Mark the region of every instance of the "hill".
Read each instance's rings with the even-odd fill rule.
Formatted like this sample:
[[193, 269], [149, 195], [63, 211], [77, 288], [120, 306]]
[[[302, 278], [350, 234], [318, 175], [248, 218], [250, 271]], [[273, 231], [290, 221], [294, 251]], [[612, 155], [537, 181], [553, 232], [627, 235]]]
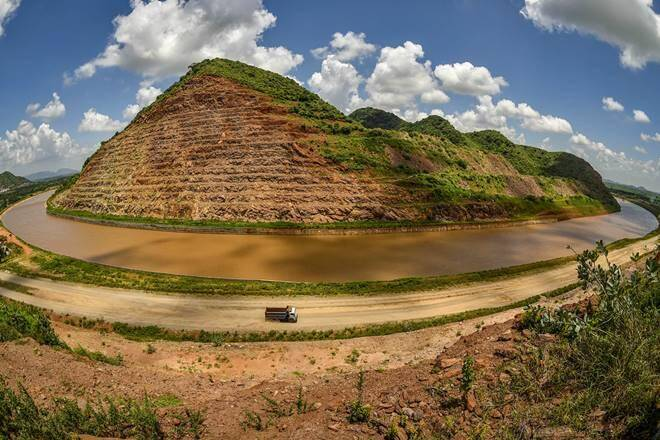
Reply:
[[660, 202], [660, 193], [652, 191], [640, 186], [635, 186], [631, 185], [623, 184], [605, 179], [604, 182], [608, 189], [614, 192], [620, 193], [621, 195], [645, 199], [651, 202]]
[[17, 176], [8, 171], [6, 171], [0, 174], [0, 192], [2, 192], [22, 186], [30, 183], [30, 180], [23, 177]]
[[62, 168], [55, 171], [45, 171], [37, 172], [24, 177], [34, 182], [55, 179], [62, 177], [71, 176], [79, 172], [73, 169], [67, 168]]
[[109, 140], [86, 162], [78, 181], [56, 195], [49, 203], [50, 212], [128, 221], [236, 226], [254, 225], [265, 226], [369, 226], [504, 219], [523, 219], [541, 216], [565, 217], [605, 213], [619, 208], [590, 165], [573, 155], [514, 145], [496, 132], [462, 134], [438, 115], [413, 124], [376, 109], [358, 110], [349, 118], [291, 79], [238, 62], [219, 59], [200, 62], [149, 106], [141, 111], [127, 128]]

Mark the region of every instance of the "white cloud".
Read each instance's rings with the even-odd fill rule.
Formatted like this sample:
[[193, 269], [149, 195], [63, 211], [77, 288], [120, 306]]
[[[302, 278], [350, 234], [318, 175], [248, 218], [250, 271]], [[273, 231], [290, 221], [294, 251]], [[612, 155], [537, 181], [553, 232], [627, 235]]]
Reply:
[[353, 65], [341, 61], [333, 55], [329, 55], [322, 63], [321, 71], [313, 73], [308, 82], [310, 88], [322, 97], [343, 111], [348, 112], [360, 106], [362, 101], [359, 95], [358, 88], [363, 80]]
[[56, 93], [52, 93], [52, 100], [42, 107], [40, 103], [33, 103], [28, 105], [26, 109], [26, 113], [35, 118], [39, 118], [45, 120], [53, 120], [64, 116], [66, 112], [66, 107], [61, 101], [59, 95]]
[[0, 37], [4, 36], [4, 26], [9, 19], [11, 19], [13, 15], [20, 5], [21, 0], [0, 0]]
[[633, 110], [633, 118], [636, 122], [643, 123], [650, 123], [651, 121], [647, 114], [643, 111], [639, 110]]
[[497, 106], [493, 104], [492, 97], [488, 96], [483, 96], [478, 98], [479, 103], [474, 108], [461, 113], [446, 115], [446, 119], [460, 131], [466, 132], [491, 129], [499, 131], [514, 142], [524, 143], [524, 136], [517, 133], [515, 129], [509, 126], [507, 116], [511, 116], [517, 110], [517, 106], [510, 101], [500, 101]]
[[643, 147], [639, 146], [634, 146], [633, 149], [637, 152], [641, 154], [647, 154], [647, 150]]
[[118, 67], [135, 72], [147, 78], [162, 78], [183, 73], [190, 64], [204, 59], [218, 57], [240, 60], [279, 73], [286, 73], [303, 62], [303, 56], [292, 52], [284, 47], [265, 47], [258, 44], [264, 32], [275, 24], [277, 18], [264, 7], [261, 0], [191, 0], [187, 1], [175, 0], [151, 1], [131, 0], [132, 11], [127, 16], [118, 16], [114, 20], [115, 29], [110, 42], [100, 55], [76, 69], [73, 78], [65, 77], [65, 81], [92, 77], [99, 68]]
[[122, 115], [125, 120], [132, 120], [138, 114], [141, 109], [141, 107], [137, 104], [130, 104], [123, 110]]
[[643, 161], [635, 160], [627, 157], [624, 152], [617, 152], [611, 149], [601, 142], [593, 141], [583, 134], [579, 133], [574, 135], [570, 138], [571, 146], [571, 150], [582, 157], [591, 161], [595, 166], [601, 170], [612, 172], [623, 172], [628, 175], [635, 174], [640, 174], [652, 179], [660, 176], [660, 160], [654, 161], [653, 160]]
[[83, 119], [79, 125], [78, 130], [81, 132], [112, 132], [121, 130], [125, 126], [124, 122], [114, 120], [108, 116], [97, 112], [94, 108], [91, 108], [84, 113]]
[[371, 54], [376, 51], [376, 45], [366, 42], [366, 35], [362, 33], [357, 34], [350, 31], [344, 34], [338, 32], [334, 33], [329, 47], [323, 47], [312, 50], [312, 54], [318, 58], [325, 58], [331, 54], [338, 60], [344, 62], [350, 61], [356, 59], [361, 59]]
[[371, 75], [367, 80], [365, 89], [368, 95], [367, 102], [371, 105], [387, 110], [411, 115], [417, 113], [417, 99], [429, 104], [440, 104], [448, 102], [449, 98], [440, 88], [432, 73], [430, 61], [422, 62], [418, 61], [424, 54], [422, 46], [408, 41], [401, 46], [395, 47], [386, 47], [381, 50], [380, 57]]
[[493, 77], [487, 68], [480, 66], [478, 67], [469, 62], [439, 65], [435, 68], [434, 75], [442, 81], [442, 86], [444, 90], [451, 91], [455, 93], [478, 96], [483, 95], [493, 95], [501, 93], [501, 88], [509, 85], [502, 76]]
[[620, 49], [620, 61], [626, 67], [636, 69], [643, 68], [647, 63], [660, 61], [660, 16], [653, 11], [653, 0], [525, 0], [525, 7], [520, 11], [527, 19], [531, 20], [539, 27], [547, 30], [572, 31], [591, 35]]
[[624, 106], [620, 103], [611, 97], [604, 97], [602, 100], [603, 108], [604, 110], [609, 111], [620, 112], [624, 111]]
[[82, 148], [65, 132], [60, 133], [52, 129], [49, 124], [43, 123], [37, 128], [30, 122], [22, 120], [15, 130], [5, 132], [5, 137], [0, 139], [0, 160], [5, 166], [29, 164], [40, 160], [58, 157], [62, 158], [79, 156], [87, 151]]
[[640, 136], [641, 140], [645, 141], [646, 142], [660, 142], [660, 133], [657, 133], [657, 131], [654, 135], [650, 135], [643, 133]]
[[139, 112], [143, 108], [153, 103], [162, 92], [162, 90], [151, 85], [147, 84], [142, 84], [142, 85], [136, 94], [136, 104], [127, 105], [123, 112], [123, 118], [127, 120], [132, 120]]
[[495, 104], [491, 96], [482, 96], [478, 98], [479, 102], [474, 109], [448, 116], [449, 120], [461, 131], [471, 131], [489, 129], [497, 130], [516, 142], [522, 142], [521, 135], [517, 134], [516, 130], [508, 125], [508, 118], [519, 120], [521, 127], [536, 132], [545, 132], [569, 134], [573, 132], [571, 124], [564, 119], [550, 115], [543, 115], [526, 103], [517, 104], [504, 98]]
[[522, 127], [535, 132], [545, 132], [571, 134], [573, 131], [571, 124], [565, 119], [549, 115], [542, 115], [536, 118], [527, 118], [523, 119], [521, 125]]

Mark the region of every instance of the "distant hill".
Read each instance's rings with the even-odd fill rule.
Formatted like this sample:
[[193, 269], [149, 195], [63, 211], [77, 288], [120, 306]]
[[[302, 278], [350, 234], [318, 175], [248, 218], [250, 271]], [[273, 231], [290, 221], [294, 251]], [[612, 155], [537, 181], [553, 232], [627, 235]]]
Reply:
[[54, 179], [56, 178], [70, 176], [79, 172], [73, 169], [66, 168], [62, 168], [56, 171], [44, 171], [38, 172], [25, 176], [29, 180], [34, 182]]
[[585, 161], [573, 155], [517, 145], [496, 131], [461, 133], [439, 115], [412, 124], [388, 112], [372, 108], [358, 110], [347, 117], [331, 105], [289, 78], [235, 61], [216, 59], [194, 64], [181, 79], [140, 112], [125, 129], [104, 143], [87, 162], [77, 180], [50, 200], [50, 212], [138, 221], [232, 226], [259, 225], [291, 226], [308, 224], [351, 225], [377, 225], [574, 216], [603, 213], [620, 209], [595, 170]]
[[660, 193], [655, 192], [647, 189], [641, 186], [636, 186], [625, 184], [620, 183], [605, 179], [604, 181], [606, 186], [610, 189], [624, 194], [626, 193], [648, 199], [649, 201], [654, 202], [660, 202]]
[[370, 107], [367, 107], [356, 110], [348, 116], [349, 118], [359, 122], [367, 128], [400, 129], [411, 125], [410, 123], [391, 113], [378, 109]]
[[0, 174], [0, 192], [2, 192], [25, 185], [29, 184], [31, 181], [23, 177], [17, 176], [8, 171], [6, 171]]

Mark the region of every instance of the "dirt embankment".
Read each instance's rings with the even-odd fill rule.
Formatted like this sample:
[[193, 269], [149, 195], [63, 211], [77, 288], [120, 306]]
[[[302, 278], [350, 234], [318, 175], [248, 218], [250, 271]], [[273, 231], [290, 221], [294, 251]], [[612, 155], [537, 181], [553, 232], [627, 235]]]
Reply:
[[[185, 407], [204, 410], [206, 416], [205, 439], [233, 438], [296, 439], [383, 438], [390, 424], [405, 415], [409, 421], [409, 428], [424, 433], [446, 429], [449, 419], [459, 439], [487, 423], [494, 434], [518, 402], [515, 395], [506, 395], [500, 403], [476, 401], [471, 409], [443, 408], [435, 392], [460, 380], [462, 359], [469, 354], [475, 356], [479, 387], [494, 387], [505, 378], [497, 369], [515, 352], [515, 345], [532, 340], [531, 335], [513, 330], [513, 316], [521, 310], [514, 310], [485, 318], [405, 334], [340, 341], [212, 345], [208, 344], [158, 342], [131, 342], [113, 334], [106, 334], [56, 323], [56, 332], [72, 347], [79, 345], [111, 355], [123, 354], [124, 366], [110, 366], [38, 345], [30, 340], [0, 344], [0, 369], [11, 384], [23, 383], [40, 405], [46, 405], [55, 396], [73, 397], [80, 402], [102, 396], [126, 396], [139, 398], [145, 393], [154, 396], [174, 396], [180, 403], [160, 411], [162, 415]], [[364, 402], [371, 405], [373, 424], [352, 424], [347, 421], [347, 403], [356, 397], [355, 383], [358, 370], [366, 370]], [[274, 416], [266, 411], [269, 406], [263, 396], [271, 397], [284, 409], [295, 402], [300, 389], [309, 409], [307, 413], [288, 416]], [[247, 412], [259, 414], [265, 423], [261, 431], [245, 424]], [[576, 301], [584, 295], [576, 291], [546, 303], [552, 306]], [[407, 439], [410, 432], [398, 427], [398, 438]]]
[[171, 96], [137, 119], [125, 130], [104, 144], [87, 165], [75, 185], [55, 198], [54, 205], [66, 209], [138, 217], [241, 221], [315, 223], [381, 219], [386, 220], [414, 219], [420, 214], [405, 205], [409, 197], [402, 189], [342, 170], [322, 157], [302, 141], [316, 135], [306, 130], [302, 123], [263, 95], [224, 78], [203, 76], [192, 80]]

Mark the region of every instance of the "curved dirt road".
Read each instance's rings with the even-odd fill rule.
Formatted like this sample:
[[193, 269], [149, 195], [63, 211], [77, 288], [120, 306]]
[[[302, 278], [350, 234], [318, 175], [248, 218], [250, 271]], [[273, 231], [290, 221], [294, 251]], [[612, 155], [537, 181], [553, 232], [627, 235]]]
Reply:
[[[30, 295], [0, 287], [0, 295], [60, 313], [104, 319], [111, 322], [117, 321], [135, 325], [155, 325], [176, 329], [233, 330], [240, 331], [282, 329], [293, 330], [332, 329], [394, 321], [426, 318], [488, 307], [502, 306], [576, 282], [575, 264], [569, 264], [554, 269], [504, 280], [470, 284], [431, 291], [373, 296], [300, 297], [242, 297], [160, 294], [73, 284], [41, 279], [26, 279], [7, 272], [0, 272], [0, 279], [32, 288]], [[295, 305], [299, 310], [300, 318], [297, 325], [263, 321], [264, 306]], [[610, 261], [617, 263], [627, 262], [631, 254], [649, 252], [658, 241], [655, 236], [610, 253]]]

